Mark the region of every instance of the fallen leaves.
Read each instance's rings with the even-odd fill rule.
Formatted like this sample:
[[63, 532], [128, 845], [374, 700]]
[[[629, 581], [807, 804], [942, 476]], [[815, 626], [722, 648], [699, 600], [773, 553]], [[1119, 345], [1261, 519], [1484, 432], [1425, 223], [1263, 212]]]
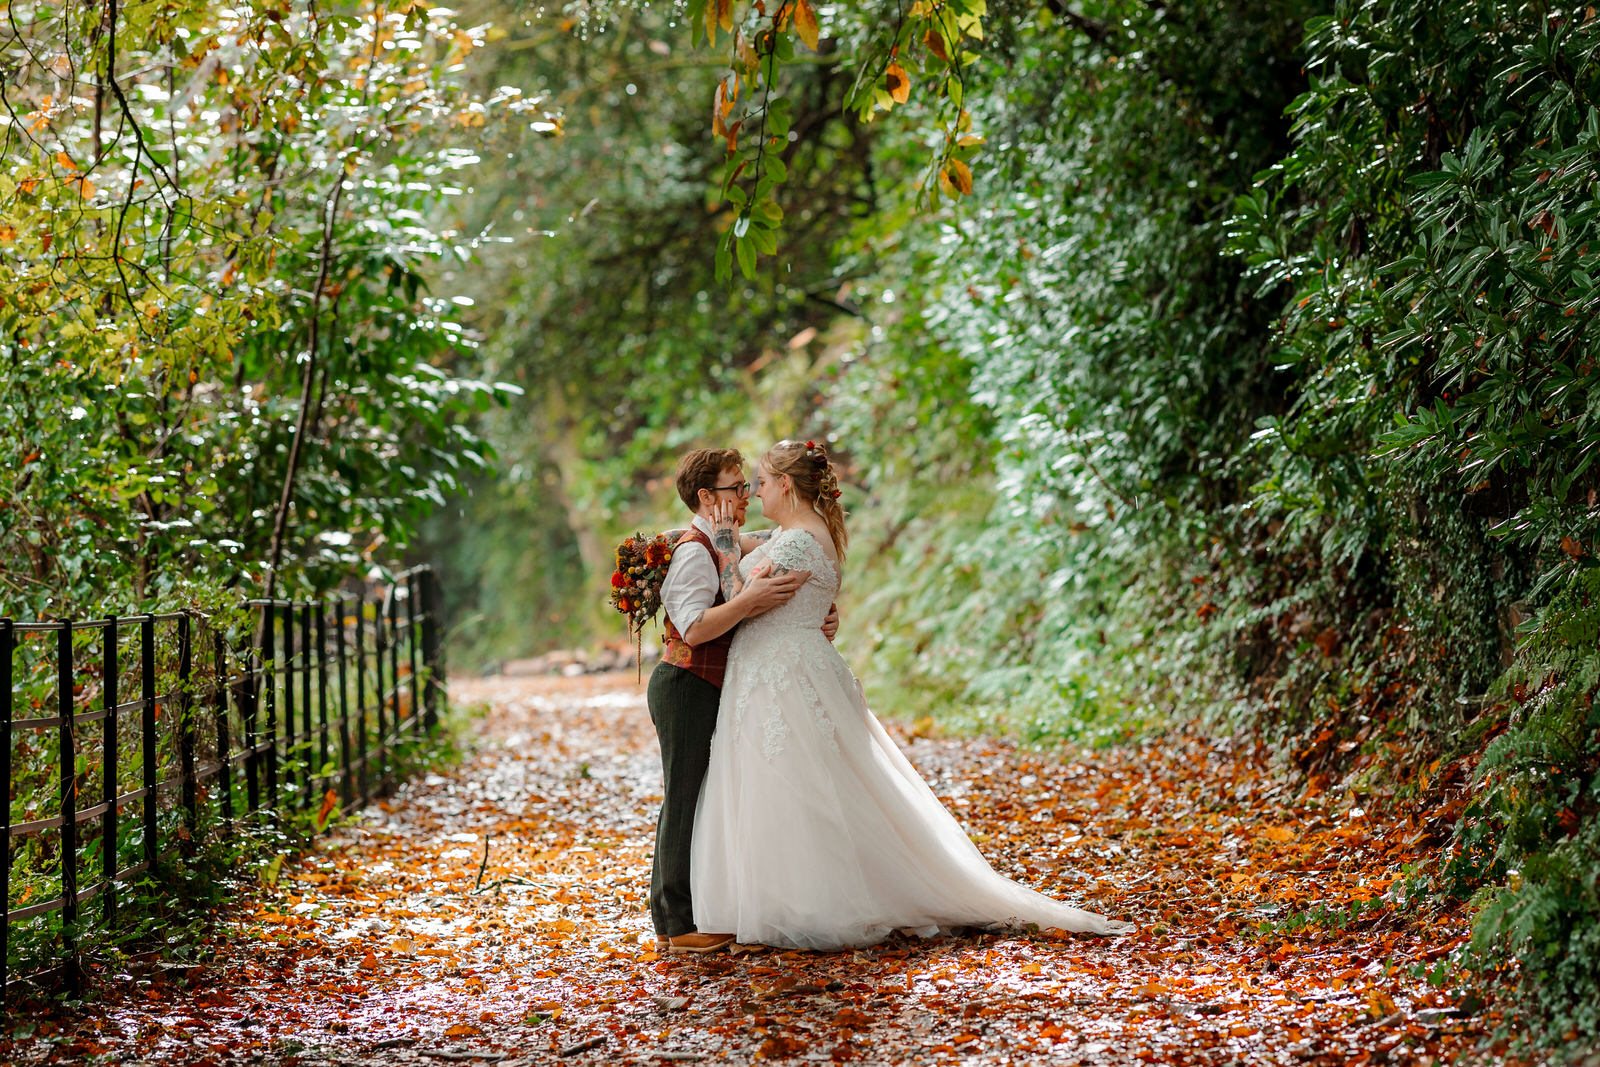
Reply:
[[[660, 766], [642, 692], [630, 674], [618, 678], [524, 679], [457, 685], [455, 698], [490, 702], [483, 752], [454, 773], [427, 775], [327, 838], [314, 854], [284, 862], [278, 878], [232, 916], [204, 974], [136, 967], [133, 981], [108, 986], [90, 1011], [61, 1018], [73, 1041], [97, 1043], [125, 1061], [188, 1063], [196, 1047], [219, 1064], [310, 1054], [376, 1066], [433, 1061], [650, 1063], [728, 1058], [734, 1062], [1030, 1063], [1311, 1063], [1447, 1060], [1471, 1048], [1496, 1020], [1461, 1016], [1428, 980], [1468, 930], [1461, 914], [1419, 912], [1391, 901], [1399, 871], [1424, 855], [1415, 822], [1355, 804], [1335, 787], [1307, 798], [1264, 774], [1247, 748], [1231, 753], [1184, 734], [1139, 748], [1058, 757], [987, 741], [900, 735], [909, 754], [1000, 870], [1056, 897], [1138, 921], [1140, 934], [1111, 942], [1048, 931], [899, 940], [852, 953], [684, 957], [657, 954], [645, 904]], [[68, 1040], [0, 1039], [0, 1059], [17, 1063], [70, 1059]]]

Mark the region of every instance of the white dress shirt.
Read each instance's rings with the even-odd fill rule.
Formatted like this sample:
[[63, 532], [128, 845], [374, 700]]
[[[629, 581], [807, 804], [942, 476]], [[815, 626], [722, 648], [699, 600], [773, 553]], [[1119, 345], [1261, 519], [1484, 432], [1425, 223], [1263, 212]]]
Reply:
[[[662, 603], [667, 615], [680, 634], [685, 633], [714, 604], [720, 588], [718, 568], [713, 554], [697, 542], [687, 541], [675, 549], [661, 592]], [[697, 515], [691, 524], [710, 537], [713, 531], [709, 520]], [[739, 549], [735, 544], [735, 558], [739, 559]]]

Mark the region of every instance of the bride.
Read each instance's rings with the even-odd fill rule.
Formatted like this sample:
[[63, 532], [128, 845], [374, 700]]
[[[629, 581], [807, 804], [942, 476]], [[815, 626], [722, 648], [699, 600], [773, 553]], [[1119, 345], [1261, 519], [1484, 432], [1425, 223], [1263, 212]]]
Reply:
[[[839, 587], [847, 537], [836, 474], [823, 447], [785, 440], [760, 459], [756, 495], [779, 532], [744, 556], [738, 569], [744, 577], [765, 561], [774, 571], [810, 571], [810, 578], [788, 603], [741, 623], [732, 641], [707, 773], [697, 809], [692, 840], [692, 891], [696, 928], [733, 932], [739, 942], [824, 950], [871, 944], [900, 929], [926, 937], [955, 926], [1054, 928], [1102, 934], [1130, 933], [1135, 927], [1057, 902], [995, 873], [868, 709], [860, 685], [820, 628]], [[730, 560], [738, 549], [735, 507], [723, 503], [712, 516], [715, 544]]]

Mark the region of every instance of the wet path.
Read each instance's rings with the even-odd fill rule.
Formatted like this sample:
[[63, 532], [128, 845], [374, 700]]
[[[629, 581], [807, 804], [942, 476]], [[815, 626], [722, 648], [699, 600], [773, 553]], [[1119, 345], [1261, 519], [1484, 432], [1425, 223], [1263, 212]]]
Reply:
[[1143, 933], [1121, 941], [989, 935], [900, 942], [852, 953], [693, 958], [657, 956], [644, 900], [659, 770], [641, 686], [621, 675], [457, 683], [454, 700], [487, 704], [479, 749], [461, 768], [412, 783], [285, 869], [251, 904], [228, 916], [205, 964], [135, 966], [86, 1009], [25, 1024], [0, 1046], [5, 1062], [109, 1062], [163, 1064], [640, 1063], [709, 1062], [1326, 1064], [1428, 1062], [1441, 1055], [1460, 1063], [1491, 1019], [1457, 1020], [1425, 976], [1466, 931], [1459, 915], [1431, 916], [1398, 900], [1400, 867], [1427, 851], [1416, 826], [1377, 819], [1344, 795], [1298, 798], [1250, 761], [1184, 738], [1136, 750], [1058, 758], [985, 741], [898, 736], [998, 869], [1065, 900], [1143, 924]]

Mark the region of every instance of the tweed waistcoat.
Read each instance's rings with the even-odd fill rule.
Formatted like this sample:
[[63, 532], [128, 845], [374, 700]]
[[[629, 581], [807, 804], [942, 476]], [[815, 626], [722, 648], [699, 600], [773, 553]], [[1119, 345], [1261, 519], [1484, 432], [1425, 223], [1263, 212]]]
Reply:
[[[685, 669], [720, 689], [723, 682], [729, 650], [733, 637], [731, 630], [717, 638], [693, 647], [687, 643], [671, 619], [667, 617], [663, 661]], [[676, 544], [679, 549], [689, 541], [699, 542], [711, 555], [714, 564], [717, 556], [708, 535], [692, 525]], [[720, 588], [713, 602], [713, 607], [726, 603]]]

